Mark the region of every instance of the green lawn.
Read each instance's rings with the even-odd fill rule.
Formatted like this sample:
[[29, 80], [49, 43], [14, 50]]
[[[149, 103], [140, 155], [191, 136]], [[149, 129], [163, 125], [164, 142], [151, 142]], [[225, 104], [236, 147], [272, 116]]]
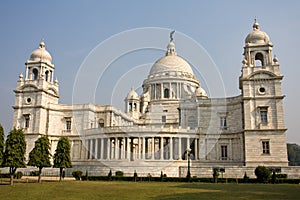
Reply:
[[17, 199], [28, 199], [32, 200], [37, 199], [53, 199], [57, 200], [64, 199], [82, 199], [86, 200], [99, 199], [135, 199], [191, 199], [252, 199], [300, 199], [300, 185], [291, 185], [279, 184], [275, 185], [269, 184], [220, 184], [198, 183], [182, 183], [160, 182], [124, 182], [78, 181], [67, 181], [63, 182], [43, 182], [42, 184], [34, 183], [17, 183], [13, 186], [5, 185], [0, 185], [0, 200], [10, 199], [8, 200]]

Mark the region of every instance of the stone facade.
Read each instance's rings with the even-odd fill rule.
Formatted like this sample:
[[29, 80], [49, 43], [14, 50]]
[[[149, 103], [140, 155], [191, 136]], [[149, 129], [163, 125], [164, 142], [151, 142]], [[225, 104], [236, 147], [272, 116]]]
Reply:
[[259, 24], [255, 22], [252, 31], [245, 40], [243, 65], [239, 83], [241, 94], [235, 97], [209, 98], [187, 62], [176, 53], [175, 45], [172, 37], [167, 49], [166, 55], [157, 61], [152, 67], [148, 76], [142, 84], [143, 93], [139, 96], [132, 87], [125, 100], [125, 113], [111, 106], [106, 106], [91, 104], [59, 104], [58, 80], [53, 80], [54, 68], [51, 56], [42, 41], [39, 48], [33, 52], [26, 64], [25, 79], [21, 73], [15, 93], [15, 99], [13, 127], [24, 128], [27, 144], [26, 159], [34, 145], [34, 141], [42, 135], [47, 135], [51, 142], [51, 152], [53, 155], [60, 136], [67, 136], [71, 141], [71, 156], [74, 169], [88, 170], [90, 174], [107, 175], [110, 168], [114, 171], [120, 170], [127, 174], [132, 174], [135, 170], [141, 175], [150, 173], [158, 176], [162, 170], [169, 176], [183, 176], [188, 157], [191, 159], [192, 174], [201, 177], [212, 173], [212, 167], [227, 167], [227, 177], [243, 176], [245, 171], [252, 177], [254, 167], [261, 165], [284, 168], [289, 174], [288, 166], [283, 108], [283, 101], [284, 97], [281, 92], [281, 83], [283, 76], [279, 70], [278, 59], [271, 54], [273, 46], [267, 34], [259, 29]]

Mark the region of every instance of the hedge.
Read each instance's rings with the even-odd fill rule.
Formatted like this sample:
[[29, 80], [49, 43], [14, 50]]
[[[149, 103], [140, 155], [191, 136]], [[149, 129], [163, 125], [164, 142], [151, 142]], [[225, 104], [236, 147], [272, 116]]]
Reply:
[[[243, 183], [245, 182], [243, 178], [237, 178], [239, 179], [233, 178], [219, 178], [217, 183]], [[105, 176], [91, 176], [85, 177], [87, 176], [82, 176], [82, 180], [87, 181], [85, 180], [96, 181], [107, 181], [109, 177]], [[296, 184], [300, 184], [300, 179], [296, 179], [278, 178], [277, 180], [276, 178], [276, 183]], [[166, 182], [186, 182], [186, 178], [184, 177], [164, 177], [163, 181]], [[111, 179], [113, 181], [134, 181], [134, 177], [132, 176], [128, 177], [128, 176], [119, 177], [121, 176], [112, 176]], [[159, 177], [137, 177], [137, 181], [141, 181], [146, 182], [148, 181], [161, 182], [161, 178]], [[201, 178], [193, 177], [192, 176], [191, 181], [192, 182], [213, 183], [213, 178]], [[249, 178], [246, 183], [251, 183], [249, 184], [258, 183], [256, 178]]]

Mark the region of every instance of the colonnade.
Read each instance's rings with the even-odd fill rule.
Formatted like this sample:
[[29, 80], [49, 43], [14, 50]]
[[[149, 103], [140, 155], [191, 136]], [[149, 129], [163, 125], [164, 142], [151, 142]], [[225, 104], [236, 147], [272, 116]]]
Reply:
[[191, 159], [199, 159], [199, 138], [179, 137], [104, 137], [102, 138], [94, 138], [85, 140], [85, 152], [84, 158], [88, 160], [122, 160], [124, 159], [132, 161], [137, 160], [187, 160], [187, 150], [189, 147], [190, 151]]

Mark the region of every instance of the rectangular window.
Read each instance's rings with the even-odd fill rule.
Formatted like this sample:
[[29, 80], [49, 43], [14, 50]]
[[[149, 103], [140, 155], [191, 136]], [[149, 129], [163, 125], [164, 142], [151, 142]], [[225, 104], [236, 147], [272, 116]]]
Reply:
[[166, 116], [162, 116], [162, 122], [165, 123], [166, 123]]
[[267, 111], [267, 107], [261, 107], [260, 109], [260, 113], [261, 123], [267, 123], [268, 121], [268, 117], [267, 116], [268, 112]]
[[25, 129], [29, 128], [30, 121], [30, 117], [29, 114], [25, 114], [27, 115], [24, 115], [24, 127]]
[[269, 141], [262, 141], [262, 144], [263, 154], [270, 154], [270, 146]]
[[226, 116], [222, 116], [221, 118], [220, 116], [220, 125], [221, 129], [227, 129], [227, 120]]
[[227, 160], [228, 158], [227, 145], [221, 145], [221, 159], [223, 160]]
[[66, 130], [67, 132], [71, 132], [71, 118], [67, 118], [66, 121]]

